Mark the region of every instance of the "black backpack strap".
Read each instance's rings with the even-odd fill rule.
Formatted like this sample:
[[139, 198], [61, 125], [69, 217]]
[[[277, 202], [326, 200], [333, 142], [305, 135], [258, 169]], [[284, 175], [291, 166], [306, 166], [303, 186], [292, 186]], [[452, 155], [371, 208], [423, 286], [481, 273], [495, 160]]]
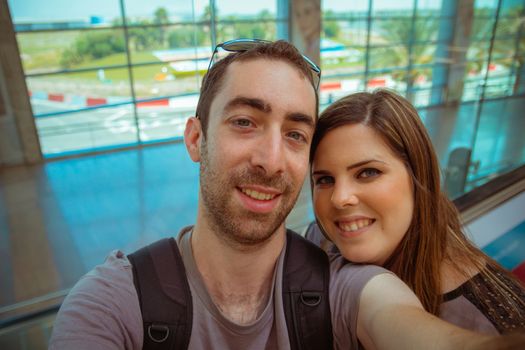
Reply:
[[333, 340], [329, 299], [329, 288], [330, 276], [328, 256], [321, 249], [294, 232], [287, 230], [287, 244], [284, 263], [283, 284], [283, 298], [284, 308], [291, 349], [333, 349]]
[[134, 283], [137, 291], [143, 320], [144, 336], [143, 349], [187, 349], [190, 341], [193, 314], [191, 294], [183, 262], [175, 240], [172, 238], [159, 240], [127, 256], [133, 267]]

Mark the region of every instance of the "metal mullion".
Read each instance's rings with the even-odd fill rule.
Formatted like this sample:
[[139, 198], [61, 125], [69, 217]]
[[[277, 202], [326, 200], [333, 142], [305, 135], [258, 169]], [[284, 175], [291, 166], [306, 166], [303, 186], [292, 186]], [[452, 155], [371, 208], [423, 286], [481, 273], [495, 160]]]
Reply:
[[26, 79], [27, 78], [31, 78], [44, 76], [48, 76], [65, 74], [84, 73], [94, 71], [96, 71], [100, 69], [114, 69], [125, 68], [128, 66], [125, 64], [119, 64], [121, 65], [101, 66], [91, 67], [87, 68], [83, 68], [71, 70], [70, 69], [55, 71], [46, 72], [38, 73], [31, 73], [25, 74]]
[[365, 59], [365, 66], [364, 81], [365, 87], [364, 85], [364, 90], [367, 90], [369, 73], [370, 63], [370, 37], [372, 22], [372, 18], [373, 0], [369, 0], [368, 4], [369, 6], [367, 16], [366, 18], [367, 22], [367, 34], [366, 38]]
[[411, 72], [413, 64], [413, 56], [412, 58], [413, 51], [415, 31], [415, 24], [417, 16], [417, 12], [418, 0], [413, 0], [413, 8], [411, 20], [411, 26], [408, 45], [408, 51], [407, 49], [408, 57], [408, 64], [406, 68], [407, 73], [406, 78], [406, 87], [405, 94], [410, 102], [412, 101], [412, 97], [409, 93], [411, 89], [412, 82], [411, 81]]
[[216, 17], [215, 0], [209, 0], [210, 14], [210, 32], [211, 36], [212, 50], [216, 47], [217, 43], [216, 30]]
[[138, 115], [136, 101], [136, 94], [134, 86], [134, 80], [132, 67], [131, 62], [130, 48], [129, 35], [127, 24], [126, 13], [125, 11], [124, 0], [119, 0], [121, 11], [121, 17], [122, 15], [124, 33], [126, 45], [126, 54], [128, 73], [131, 92], [131, 99], [133, 107], [134, 118], [135, 122], [137, 143], [141, 144], [139, 124], [138, 119]]
[[[509, 72], [509, 86], [512, 81], [512, 76], [515, 75], [516, 77], [514, 84], [512, 84], [512, 88], [511, 93], [514, 95], [519, 85], [516, 83], [520, 81], [518, 75], [519, 73], [517, 69], [518, 67], [517, 63], [520, 53], [520, 42], [523, 34], [524, 24], [523, 19], [520, 23], [519, 27], [515, 36], [515, 48], [514, 52], [513, 57], [512, 67]], [[525, 8], [521, 12], [521, 17], [525, 16]]]
[[471, 164], [473, 160], [474, 150], [479, 130], [481, 115], [482, 107], [485, 100], [486, 88], [489, 72], [489, 68], [492, 58], [492, 52], [494, 45], [494, 41], [500, 12], [502, 3], [502, 0], [498, 0], [498, 3], [496, 11], [496, 16], [494, 21], [490, 43], [489, 48], [489, 53], [488, 57], [486, 70], [480, 97], [478, 101], [476, 101], [475, 108], [476, 112], [475, 116], [473, 132], [470, 145], [472, 150], [470, 153], [469, 160], [468, 164]]
[[[66, 70], [54, 71], [38, 73], [30, 73], [25, 75], [25, 77], [33, 78], [34, 77], [48, 76], [66, 74], [84, 73], [94, 71], [101, 69], [118, 69], [127, 68], [129, 64], [119, 64], [121, 65], [101, 66], [97, 66], [86, 68], [77, 69], [71, 70]], [[133, 67], [141, 67], [148, 66], [165, 64], [170, 63], [188, 61], [185, 59], [172, 59], [174, 60], [159, 61], [155, 61], [141, 62], [132, 64]]]
[[[101, 26], [85, 27], [57, 28], [40, 29], [32, 30], [25, 30], [15, 31], [16, 34], [23, 33], [25, 34], [30, 33], [60, 32], [71, 31], [83, 31], [119, 29], [124, 29], [124, 25], [114, 25], [110, 26]], [[177, 22], [159, 23], [137, 24], [133, 24], [127, 25], [127, 28], [154, 28], [170, 26], [187, 25], [204, 24], [208, 23], [206, 21], [190, 22]], [[15, 26], [16, 29], [16, 23]]]

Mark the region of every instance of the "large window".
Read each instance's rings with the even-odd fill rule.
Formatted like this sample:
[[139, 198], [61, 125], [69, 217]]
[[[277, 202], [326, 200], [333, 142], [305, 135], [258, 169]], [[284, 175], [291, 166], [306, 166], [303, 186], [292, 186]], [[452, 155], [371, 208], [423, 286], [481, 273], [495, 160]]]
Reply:
[[439, 23], [450, 22], [451, 18], [442, 14], [440, 0], [430, 1], [416, 1], [412, 0], [396, 1], [362, 0], [349, 3], [336, 0], [325, 0], [323, 4], [323, 25], [321, 47], [322, 68], [324, 72], [323, 89], [324, 103], [328, 103], [338, 96], [361, 90], [370, 90], [379, 87], [391, 88], [408, 97], [417, 105], [428, 105], [432, 90], [444, 88], [438, 84], [433, 83], [433, 71], [443, 63], [435, 59], [437, 45], [447, 39], [439, 36]]
[[277, 0], [268, 0], [245, 4], [230, 0], [205, 1], [193, 0], [95, 0], [80, 2], [61, 0], [40, 1], [36, 0], [10, 0], [9, 3], [43, 153], [47, 157], [175, 139], [181, 137], [186, 118], [194, 114], [202, 76], [205, 72], [214, 45], [218, 42], [237, 37], [253, 37], [274, 40], [278, 37], [279, 27], [287, 24], [287, 18], [278, 13]]
[[467, 71], [465, 77], [465, 86], [462, 100], [472, 100], [513, 95], [518, 93], [520, 86], [519, 76], [523, 69], [525, 55], [524, 50], [525, 41], [523, 20], [525, 5], [523, 1], [501, 0], [476, 0], [474, 10], [474, 18], [470, 44], [467, 55]]
[[[523, 21], [525, 13], [525, 2], [513, 0], [486, 0], [464, 1], [442, 0], [362, 0], [347, 2], [336, 0], [324, 0], [322, 4], [323, 16], [321, 51], [323, 78], [321, 85], [321, 106], [325, 106], [340, 97], [356, 91], [371, 90], [381, 87], [393, 89], [408, 98], [418, 109], [429, 132], [439, 156], [447, 188], [452, 189], [449, 193], [453, 197], [523, 163], [525, 147], [522, 134], [524, 119], [519, 111], [523, 107], [525, 87], [525, 25]], [[463, 182], [452, 179], [461, 178]]]
[[[457, 82], [450, 82], [451, 77], [459, 70], [465, 73], [455, 79], [463, 82], [463, 91], [458, 98], [464, 101], [473, 101], [485, 97], [496, 97], [514, 95], [524, 90], [520, 77], [524, 76], [524, 2], [511, 0], [476, 0], [472, 9], [463, 8], [469, 4], [448, 0], [408, 0], [398, 1], [376, 0], [363, 0], [348, 2], [337, 0], [324, 0], [323, 5], [323, 19], [321, 49], [324, 89], [322, 103], [327, 104], [335, 98], [353, 91], [373, 89], [379, 87], [392, 88], [407, 97], [417, 106], [438, 105], [444, 103], [450, 88]], [[471, 33], [463, 38], [462, 32]]]

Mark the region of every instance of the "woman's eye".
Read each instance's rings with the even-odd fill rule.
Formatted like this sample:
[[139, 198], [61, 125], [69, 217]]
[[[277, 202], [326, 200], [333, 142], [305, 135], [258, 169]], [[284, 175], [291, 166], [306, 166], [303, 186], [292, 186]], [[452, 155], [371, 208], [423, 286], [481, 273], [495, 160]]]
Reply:
[[377, 169], [373, 168], [367, 168], [365, 169], [364, 169], [358, 173], [358, 177], [364, 179], [374, 177], [382, 173]]
[[315, 185], [322, 185], [331, 184], [334, 182], [333, 177], [329, 176], [322, 176], [315, 179], [314, 180]]

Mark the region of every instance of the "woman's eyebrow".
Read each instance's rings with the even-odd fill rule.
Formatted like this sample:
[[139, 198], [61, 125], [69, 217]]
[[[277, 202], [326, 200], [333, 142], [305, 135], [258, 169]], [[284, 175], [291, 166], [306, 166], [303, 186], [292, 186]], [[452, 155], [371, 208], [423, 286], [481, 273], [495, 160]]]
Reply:
[[[387, 163], [381, 160], [377, 159], [365, 159], [367, 160], [360, 161], [356, 163], [354, 163], [346, 167], [347, 171], [366, 165], [370, 163], [377, 162], [384, 164], [388, 164]], [[324, 175], [329, 174], [329, 172], [321, 169], [322, 170], [317, 170], [312, 172], [312, 175]]]

